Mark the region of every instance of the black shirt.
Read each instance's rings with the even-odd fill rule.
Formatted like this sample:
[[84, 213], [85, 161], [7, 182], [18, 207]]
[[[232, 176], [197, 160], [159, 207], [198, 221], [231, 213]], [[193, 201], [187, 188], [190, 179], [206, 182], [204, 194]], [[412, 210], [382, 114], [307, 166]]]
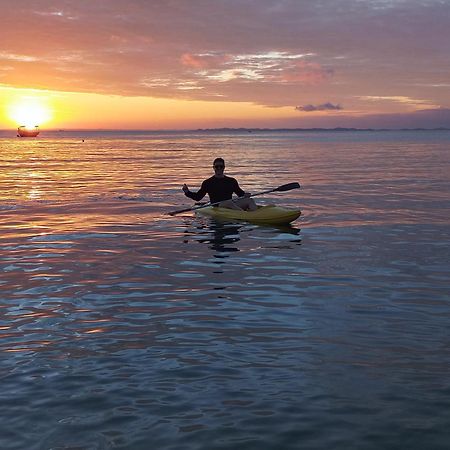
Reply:
[[199, 191], [197, 192], [187, 192], [185, 195], [193, 200], [198, 201], [202, 199], [207, 193], [209, 196], [211, 203], [221, 202], [222, 201], [231, 199], [234, 192], [240, 197], [244, 196], [245, 192], [240, 188], [236, 179], [226, 176], [220, 178], [213, 176], [205, 180], [204, 180]]

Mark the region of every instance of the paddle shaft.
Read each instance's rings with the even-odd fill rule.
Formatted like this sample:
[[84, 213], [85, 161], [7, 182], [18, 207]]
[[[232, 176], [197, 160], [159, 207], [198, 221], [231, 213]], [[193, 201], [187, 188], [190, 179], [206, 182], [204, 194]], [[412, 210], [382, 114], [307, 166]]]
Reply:
[[[262, 195], [273, 192], [283, 192], [294, 189], [300, 188], [299, 183], [288, 183], [290, 184], [283, 185], [276, 188], [260, 192], [253, 194], [247, 197], [237, 197], [240, 198], [248, 198]], [[167, 213], [170, 215], [174, 215], [179, 214], [184, 212], [193, 211], [204, 208], [217, 205], [223, 202], [221, 201], [212, 203], [209, 202], [204, 205], [187, 208], [174, 211]]]

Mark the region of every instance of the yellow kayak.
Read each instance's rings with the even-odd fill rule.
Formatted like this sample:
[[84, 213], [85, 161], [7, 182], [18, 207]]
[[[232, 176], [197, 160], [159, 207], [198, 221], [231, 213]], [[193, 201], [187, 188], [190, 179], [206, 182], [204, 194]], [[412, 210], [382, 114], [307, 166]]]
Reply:
[[200, 214], [221, 220], [241, 220], [258, 224], [283, 225], [291, 223], [301, 215], [301, 211], [298, 209], [289, 209], [272, 205], [260, 206], [256, 211], [243, 211], [211, 206], [200, 209], [196, 212]]

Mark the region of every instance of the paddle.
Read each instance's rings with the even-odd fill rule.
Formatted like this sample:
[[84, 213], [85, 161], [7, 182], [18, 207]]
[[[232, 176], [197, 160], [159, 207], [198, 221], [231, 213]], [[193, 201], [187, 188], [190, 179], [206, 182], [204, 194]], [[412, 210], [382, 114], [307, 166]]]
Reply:
[[[273, 189], [268, 190], [253, 194], [248, 197], [253, 197], [273, 192], [283, 192], [291, 190], [300, 188], [300, 184], [296, 182], [292, 182], [294, 183], [289, 183], [278, 187]], [[211, 202], [205, 204], [200, 206], [196, 206], [169, 212], [167, 214], [172, 216], [181, 213], [191, 211], [217, 205], [222, 202], [209, 203]]]

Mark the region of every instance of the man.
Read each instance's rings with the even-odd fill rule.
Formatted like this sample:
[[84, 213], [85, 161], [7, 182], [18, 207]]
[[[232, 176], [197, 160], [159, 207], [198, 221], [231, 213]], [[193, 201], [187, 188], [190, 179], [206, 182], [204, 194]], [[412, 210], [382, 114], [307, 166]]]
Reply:
[[[225, 162], [223, 158], [216, 158], [213, 163], [214, 172], [213, 176], [203, 181], [199, 192], [191, 192], [185, 183], [182, 188], [186, 196], [196, 201], [200, 200], [208, 193], [211, 203], [221, 202], [217, 206], [238, 210], [256, 210], [257, 206], [252, 198], [250, 198], [250, 194], [245, 192], [240, 188], [236, 179], [224, 175], [225, 166]], [[232, 199], [233, 193], [235, 193], [241, 198]]]

